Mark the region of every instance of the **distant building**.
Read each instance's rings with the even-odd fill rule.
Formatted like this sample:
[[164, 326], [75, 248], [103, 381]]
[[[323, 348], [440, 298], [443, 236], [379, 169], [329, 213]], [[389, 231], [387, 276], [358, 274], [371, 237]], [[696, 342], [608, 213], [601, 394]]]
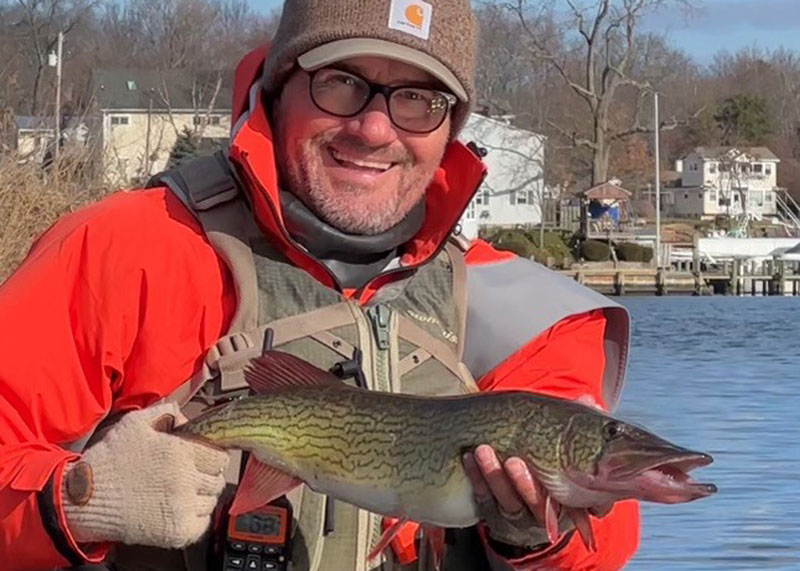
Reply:
[[708, 219], [720, 216], [735, 217], [744, 214], [750, 214], [757, 218], [777, 215], [778, 194], [781, 190], [777, 185], [778, 157], [766, 147], [698, 147], [696, 150], [677, 162], [675, 169], [681, 173], [681, 178], [677, 186], [665, 190], [665, 209], [668, 215], [694, 217]]
[[608, 232], [619, 232], [630, 222], [631, 214], [630, 210], [631, 192], [621, 186], [621, 181], [617, 179], [613, 179], [578, 193], [586, 202], [588, 221], [587, 236], [601, 235]]
[[541, 220], [541, 203], [545, 194], [544, 173], [545, 136], [511, 126], [507, 120], [486, 117], [478, 114], [471, 114], [459, 138], [464, 143], [473, 143], [485, 153], [483, 159], [488, 169], [487, 177], [468, 206], [461, 220], [462, 232], [469, 237], [475, 237], [481, 228], [496, 227], [522, 227], [538, 225]]
[[15, 144], [17, 157], [20, 162], [30, 162], [39, 164], [43, 162], [48, 149], [52, 148], [55, 138], [55, 121], [53, 117], [15, 116], [16, 138]]
[[178, 137], [187, 132], [196, 137], [201, 147], [210, 149], [227, 141], [230, 129], [231, 90], [223, 86], [217, 87], [216, 76], [206, 80], [184, 70], [157, 71], [153, 70], [102, 69], [94, 72], [91, 84], [94, 110], [93, 136], [100, 144], [104, 172], [107, 179], [116, 183], [135, 183], [145, 181], [149, 176], [165, 169]]

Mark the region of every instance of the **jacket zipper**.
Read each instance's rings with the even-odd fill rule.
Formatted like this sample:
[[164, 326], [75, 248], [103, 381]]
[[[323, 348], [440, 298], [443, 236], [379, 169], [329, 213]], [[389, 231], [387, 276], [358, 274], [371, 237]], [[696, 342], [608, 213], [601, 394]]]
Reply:
[[390, 329], [392, 313], [390, 308], [383, 304], [377, 304], [367, 308], [366, 313], [370, 321], [372, 328], [374, 348], [373, 355], [373, 381], [375, 390], [386, 392], [391, 391], [390, 364], [391, 333]]

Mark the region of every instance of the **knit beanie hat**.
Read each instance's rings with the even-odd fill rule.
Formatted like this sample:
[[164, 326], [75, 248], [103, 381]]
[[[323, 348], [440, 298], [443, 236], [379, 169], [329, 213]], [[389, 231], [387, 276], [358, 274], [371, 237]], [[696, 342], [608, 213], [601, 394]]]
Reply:
[[468, 0], [285, 0], [279, 26], [265, 63], [264, 88], [268, 97], [279, 92], [295, 64], [309, 72], [344, 59], [359, 56], [378, 56], [400, 61], [422, 69], [441, 81], [458, 99], [452, 118], [451, 137], [455, 138], [463, 126], [475, 99], [476, 23]]

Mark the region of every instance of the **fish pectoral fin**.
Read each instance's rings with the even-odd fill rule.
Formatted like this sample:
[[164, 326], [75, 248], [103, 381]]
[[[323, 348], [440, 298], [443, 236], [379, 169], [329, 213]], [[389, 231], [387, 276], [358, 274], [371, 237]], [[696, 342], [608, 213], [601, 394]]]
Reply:
[[282, 388], [287, 388], [301, 386], [318, 386], [322, 385], [341, 386], [340, 380], [330, 372], [323, 370], [300, 358], [282, 351], [270, 350], [258, 357], [251, 359], [244, 370], [245, 380], [255, 393], [262, 394]]
[[234, 516], [256, 510], [290, 491], [303, 482], [292, 476], [259, 461], [251, 456], [248, 460], [244, 475], [239, 485], [233, 502], [229, 510], [230, 515]]
[[545, 527], [548, 537], [548, 541], [552, 544], [556, 543], [559, 535], [558, 511], [559, 503], [548, 494], [547, 494], [545, 502]]
[[590, 520], [588, 510], [575, 508], [566, 508], [568, 515], [575, 525], [587, 550], [591, 552], [597, 551], [597, 546]]
[[389, 546], [391, 542], [399, 532], [404, 525], [408, 522], [407, 518], [396, 519], [390, 518], [386, 518], [384, 522], [393, 522], [389, 527], [385, 528], [379, 540], [373, 549], [369, 553], [367, 557], [367, 563], [372, 562], [377, 557]]

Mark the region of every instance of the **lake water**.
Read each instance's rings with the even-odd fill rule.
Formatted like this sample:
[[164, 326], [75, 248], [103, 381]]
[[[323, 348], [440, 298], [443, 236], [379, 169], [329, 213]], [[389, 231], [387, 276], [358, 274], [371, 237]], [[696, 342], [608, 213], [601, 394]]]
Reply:
[[644, 504], [641, 548], [626, 570], [718, 570], [745, 569], [800, 570], [800, 370], [800, 298], [751, 298], [633, 297], [620, 300], [631, 312], [634, 324], [632, 350], [627, 384], [617, 414], [641, 424], [675, 443], [712, 454], [715, 463], [692, 473], [697, 480], [716, 483], [718, 495], [687, 504], [675, 505]]

